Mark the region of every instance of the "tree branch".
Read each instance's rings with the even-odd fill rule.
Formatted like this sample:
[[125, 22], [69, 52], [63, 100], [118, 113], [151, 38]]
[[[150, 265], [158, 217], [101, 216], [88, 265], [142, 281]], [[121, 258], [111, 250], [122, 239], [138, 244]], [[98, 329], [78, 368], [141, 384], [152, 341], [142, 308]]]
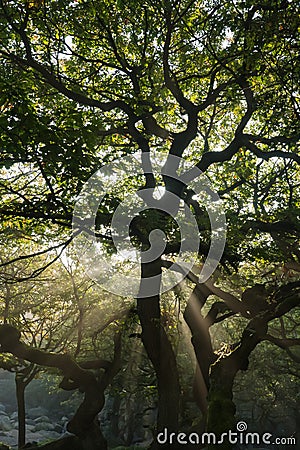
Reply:
[[97, 381], [93, 373], [83, 369], [75, 362], [69, 354], [56, 354], [32, 348], [20, 341], [20, 334], [17, 329], [10, 325], [2, 325], [0, 328], [0, 348], [1, 352], [10, 353], [19, 358], [41, 366], [56, 368], [60, 370], [64, 376], [66, 380], [71, 380], [84, 391], [84, 399], [74, 416], [68, 425], [68, 430], [79, 436], [87, 431], [90, 427], [96, 415], [102, 409], [103, 403], [103, 399], [94, 394], [97, 392]]
[[279, 347], [283, 349], [286, 349], [293, 346], [296, 346], [300, 345], [300, 339], [298, 338], [277, 338], [269, 334], [266, 334], [264, 340], [267, 340], [273, 343]]
[[250, 141], [249, 137], [246, 136], [248, 135], [242, 135], [243, 145], [247, 148], [258, 157], [265, 160], [268, 160], [272, 158], [277, 158], [290, 159], [300, 164], [300, 155], [290, 152], [286, 152], [281, 150], [263, 151], [257, 147], [254, 143]]

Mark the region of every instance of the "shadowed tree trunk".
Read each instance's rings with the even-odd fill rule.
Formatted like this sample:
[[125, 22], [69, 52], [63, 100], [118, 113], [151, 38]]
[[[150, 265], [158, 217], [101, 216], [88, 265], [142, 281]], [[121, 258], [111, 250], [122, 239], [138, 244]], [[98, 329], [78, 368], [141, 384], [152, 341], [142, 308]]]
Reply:
[[184, 318], [191, 331], [192, 335], [191, 341], [193, 346], [198, 364], [196, 370], [194, 384], [194, 393], [195, 399], [203, 415], [205, 416], [207, 412], [207, 395], [209, 387], [209, 371], [211, 364], [215, 361], [215, 357], [212, 346], [208, 322], [203, 317], [201, 311], [202, 306], [204, 305], [210, 292], [204, 285], [200, 286], [196, 286], [189, 299], [184, 314]]
[[16, 388], [16, 393], [18, 413], [18, 448], [22, 448], [25, 444], [26, 434], [26, 424], [25, 419], [26, 415], [25, 410], [25, 393], [26, 383], [24, 383], [22, 379], [16, 374], [15, 380]]
[[[247, 370], [248, 366], [248, 359], [251, 353], [259, 343], [266, 339], [269, 339], [267, 332], [269, 322], [274, 319], [280, 317], [299, 305], [300, 295], [299, 282], [282, 287], [276, 295], [272, 297], [273, 304], [269, 304], [269, 309], [264, 311], [252, 318], [243, 332], [240, 342], [232, 352], [226, 356], [221, 355], [217, 361], [211, 366], [210, 381], [210, 386], [208, 398], [207, 431], [215, 433], [219, 439], [219, 437], [230, 430], [235, 431], [235, 405], [233, 401], [233, 385], [236, 374], [240, 370]], [[223, 450], [231, 450], [233, 445], [226, 438], [221, 445]], [[216, 450], [220, 448], [220, 444], [216, 445], [213, 444], [208, 446], [209, 450]]]
[[[159, 295], [143, 298], [138, 298], [137, 303], [138, 312], [142, 328], [142, 340], [147, 353], [154, 367], [157, 376], [158, 398], [158, 406], [157, 429], [158, 433], [165, 428], [172, 432], [178, 430], [179, 401], [180, 397], [180, 389], [178, 373], [176, 361], [172, 346], [161, 324], [160, 299]], [[161, 275], [160, 263], [142, 264], [142, 277], [141, 286], [143, 283], [143, 279], [153, 276]], [[153, 442], [153, 449], [157, 445]]]
[[31, 365], [20, 371], [16, 372], [15, 378], [16, 392], [17, 403], [18, 411], [18, 447], [21, 448], [25, 445], [26, 441], [26, 424], [25, 419], [26, 419], [25, 396], [25, 390], [29, 383], [31, 382], [38, 371], [34, 366], [35, 365]]

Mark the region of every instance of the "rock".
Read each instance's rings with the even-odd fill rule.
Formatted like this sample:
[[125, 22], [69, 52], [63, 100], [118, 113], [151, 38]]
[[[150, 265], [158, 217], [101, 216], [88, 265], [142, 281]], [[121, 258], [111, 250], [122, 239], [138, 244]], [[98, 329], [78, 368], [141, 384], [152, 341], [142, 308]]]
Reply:
[[47, 440], [49, 439], [53, 440], [57, 439], [61, 437], [60, 434], [53, 431], [42, 430], [37, 433], [33, 434], [35, 435], [35, 440], [40, 441]]
[[35, 427], [36, 423], [34, 419], [26, 418], [26, 425], [34, 425]]
[[6, 410], [6, 406], [4, 404], [0, 403], [0, 411], [1, 411], [5, 412]]
[[11, 431], [13, 428], [13, 426], [8, 416], [0, 416], [0, 430], [5, 431]]
[[69, 431], [65, 431], [60, 437], [61, 439], [72, 436], [74, 434], [67, 432]]
[[51, 421], [48, 416], [44, 416], [46, 415], [42, 416], [41, 416], [34, 419], [34, 422], [37, 423], [44, 422], [48, 422], [50, 423]]
[[10, 416], [11, 420], [17, 420], [18, 418], [18, 412], [17, 411], [13, 412]]
[[64, 423], [69, 421], [69, 418], [65, 416], [63, 416], [60, 420], [60, 421], [63, 425]]
[[45, 408], [38, 406], [40, 407], [30, 408], [27, 413], [27, 414], [29, 418], [34, 418], [32, 419], [42, 416], [46, 416], [48, 412]]
[[41, 422], [35, 425], [34, 430], [35, 432], [40, 431], [54, 431], [55, 427], [54, 425], [48, 422]]
[[5, 433], [5, 436], [1, 437], [1, 440], [2, 442], [10, 447], [14, 447], [15, 448], [18, 438], [18, 431], [16, 430], [12, 430]]
[[62, 432], [63, 434], [64, 429], [61, 425], [57, 424], [56, 424], [54, 428], [54, 431], [61, 434]]

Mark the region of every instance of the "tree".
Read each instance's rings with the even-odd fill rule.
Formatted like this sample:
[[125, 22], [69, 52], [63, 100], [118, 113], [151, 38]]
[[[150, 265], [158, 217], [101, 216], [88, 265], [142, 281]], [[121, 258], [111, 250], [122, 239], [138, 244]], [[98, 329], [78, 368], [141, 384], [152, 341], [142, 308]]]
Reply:
[[[299, 178], [297, 145], [299, 141], [299, 76], [297, 31], [299, 27], [299, 7], [292, 2], [215, 2], [164, 0], [156, 2], [111, 2], [102, 0], [31, 2], [1, 0], [2, 112], [1, 122], [3, 153], [1, 160], [5, 177], [1, 185], [4, 196], [0, 208], [4, 220], [25, 221], [36, 233], [66, 231], [71, 227], [74, 198], [94, 171], [104, 164], [140, 150], [143, 181], [138, 176], [123, 180], [113, 193], [105, 197], [96, 213], [96, 235], [104, 252], [114, 252], [110, 227], [116, 209], [131, 190], [135, 190], [149, 207], [130, 223], [130, 239], [145, 252], [151, 248], [150, 233], [159, 226], [165, 233], [166, 244], [162, 252], [149, 262], [141, 261], [140, 295], [152, 276], [160, 281], [167, 268], [181, 272], [182, 268], [171, 263], [180, 250], [180, 231], [174, 222], [183, 200], [196, 219], [200, 238], [198, 268], [208, 255], [210, 243], [208, 216], [198, 195], [189, 184], [197, 169], [206, 174], [223, 201], [228, 223], [227, 243], [221, 262], [219, 279], [200, 284], [193, 267], [186, 277], [195, 286], [184, 315], [190, 327], [203, 389], [200, 403], [208, 428], [223, 432], [234, 424], [234, 408], [231, 397], [235, 373], [247, 366], [247, 358], [261, 340], [268, 338], [267, 327], [269, 322], [285, 314], [299, 304], [299, 284], [286, 282], [284, 271], [281, 279], [269, 277], [267, 286], [260, 273], [245, 275], [244, 288], [254, 288], [256, 284], [264, 284], [266, 291], [261, 307], [255, 308], [261, 297], [252, 291], [251, 305], [225, 289], [229, 279], [247, 266], [299, 271], [299, 252], [297, 248], [299, 204]], [[138, 296], [137, 307], [142, 329], [142, 340], [157, 375], [159, 400], [158, 431], [166, 427], [171, 431], [178, 429], [180, 387], [175, 355], [166, 331], [161, 322], [160, 288], [152, 296]], [[234, 352], [216, 362], [209, 329], [211, 324], [227, 319], [234, 314], [249, 319]], [[166, 156], [159, 178], [154, 172], [153, 152]], [[204, 321], [201, 310], [213, 294], [219, 298]], [[68, 241], [87, 231], [93, 234], [95, 229], [86, 230], [78, 221]], [[178, 174], [181, 161], [189, 161], [192, 168], [185, 177]], [[217, 414], [221, 404], [229, 420], [223, 421]], [[164, 188], [161, 198], [155, 198], [155, 188], [161, 184]]]
[[[53, 280], [58, 275], [53, 270], [50, 275], [49, 270], [46, 277], [37, 283], [29, 279], [20, 284], [16, 281], [18, 277], [25, 278], [34, 269], [31, 259], [22, 261], [19, 257], [25, 242], [26, 248], [26, 239], [19, 233], [17, 250], [12, 239], [8, 242], [4, 239], [5, 249], [1, 255], [1, 283], [4, 294], [1, 299], [0, 306], [4, 324], [12, 324], [22, 330], [26, 342], [33, 347], [51, 351], [66, 350], [72, 338], [74, 323], [69, 323], [75, 312], [72, 307], [72, 303], [68, 299], [65, 285], [65, 292], [60, 300], [60, 292], [56, 293], [53, 287]], [[25, 390], [30, 383], [37, 375], [42, 368], [31, 363], [27, 364], [23, 361], [12, 361], [10, 370], [15, 372], [16, 393], [18, 409], [18, 445], [20, 449], [26, 444], [26, 433], [25, 420], [26, 416], [25, 399]], [[14, 254], [15, 264], [4, 265], [7, 260]], [[41, 256], [35, 263], [37, 268], [44, 264]], [[49, 304], [49, 291], [51, 291], [51, 304]]]
[[[103, 332], [123, 314], [116, 315], [104, 321], [107, 312], [103, 307], [101, 317], [96, 310], [100, 307], [99, 292], [92, 290], [93, 284], [85, 275], [79, 272], [75, 260], [71, 261], [66, 257], [64, 263], [60, 261], [48, 267], [38, 279], [31, 279], [30, 275], [33, 270], [45, 265], [45, 258], [43, 254], [33, 260], [29, 258], [22, 259], [22, 252], [27, 250], [26, 239], [19, 234], [17, 250], [13, 239], [5, 242], [6, 246], [1, 255], [2, 266], [0, 271], [1, 283], [4, 294], [0, 302], [0, 312], [3, 316], [4, 330], [18, 329], [22, 330], [22, 338], [26, 345], [33, 349], [39, 350], [41, 355], [47, 359], [47, 353], [54, 353], [67, 354], [79, 358], [81, 364], [91, 365], [101, 380], [102, 385], [97, 386], [96, 396], [102, 399], [102, 392], [111, 381], [119, 366], [120, 350], [120, 335], [114, 337], [116, 330], [111, 329], [112, 333], [105, 337]], [[26, 433], [25, 420], [26, 416], [25, 399], [25, 391], [30, 382], [43, 370], [43, 366], [34, 363], [31, 359], [26, 360], [7, 358], [5, 350], [0, 359], [0, 366], [15, 373], [16, 392], [18, 411], [18, 445], [20, 449], [26, 445]], [[102, 341], [108, 340], [111, 348], [111, 340], [115, 340], [115, 353], [108, 352], [103, 345], [97, 349], [91, 344], [93, 333], [100, 334], [99, 327], [101, 323]], [[76, 385], [69, 385], [65, 378], [60, 387], [67, 390], [76, 389]], [[87, 320], [87, 316], [92, 314], [98, 316], [98, 322], [93, 324], [91, 320]], [[99, 357], [99, 353], [109, 355], [106, 360]], [[6, 261], [11, 260], [12, 256], [15, 262], [7, 265]], [[102, 437], [102, 449], [106, 444]], [[108, 360], [111, 356], [114, 365]], [[19, 277], [24, 281], [18, 282]], [[101, 373], [104, 368], [105, 374]]]

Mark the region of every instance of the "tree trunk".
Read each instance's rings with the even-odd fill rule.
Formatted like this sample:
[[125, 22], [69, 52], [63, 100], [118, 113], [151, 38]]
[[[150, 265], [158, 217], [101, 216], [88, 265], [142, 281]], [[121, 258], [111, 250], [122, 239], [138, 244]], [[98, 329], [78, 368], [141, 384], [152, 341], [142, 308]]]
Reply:
[[18, 412], [18, 447], [19, 449], [23, 447], [25, 445], [26, 441], [25, 442], [26, 437], [25, 412], [25, 392], [26, 384], [21, 377], [16, 374], [15, 382], [16, 386], [16, 392]]
[[[221, 437], [222, 433], [226, 433], [230, 430], [234, 430], [235, 426], [235, 414], [236, 408], [233, 399], [233, 382], [237, 371], [231, 365], [232, 361], [224, 359], [216, 363], [211, 367], [210, 386], [208, 398], [207, 429], [207, 433], [213, 433], [217, 436], [217, 440]], [[208, 446], [208, 450], [217, 450], [221, 448], [224, 450], [231, 450], [232, 446], [226, 438], [222, 444], [212, 444]]]
[[[160, 295], [155, 295], [151, 297], [138, 298], [137, 303], [138, 312], [142, 328], [142, 340], [147, 353], [154, 367], [157, 376], [158, 396], [158, 406], [157, 429], [158, 434], [166, 427], [169, 432], [176, 432], [178, 428], [180, 389], [176, 360], [171, 343], [169, 341], [166, 333], [161, 324], [160, 305]], [[161, 274], [160, 265], [154, 263], [142, 264], [142, 276], [141, 285], [144, 278]]]
[[[244, 330], [241, 338], [240, 345], [227, 356], [222, 357], [215, 363], [211, 366], [209, 395], [208, 398], [209, 402], [207, 420], [207, 431], [215, 433], [219, 437], [230, 430], [234, 431], [235, 427], [235, 414], [236, 408], [233, 399], [233, 385], [236, 374], [240, 370], [247, 370], [248, 366], [248, 357], [261, 340], [261, 337], [267, 333], [267, 327], [268, 321], [272, 319], [272, 313], [267, 311], [263, 315], [259, 315], [252, 319]], [[227, 440], [221, 444], [223, 450], [231, 450], [233, 445]], [[216, 450], [220, 448], [220, 445], [213, 445], [208, 446], [209, 450]]]
[[202, 413], [203, 416], [206, 416], [208, 403], [207, 400], [208, 391], [200, 368], [198, 363], [197, 361], [196, 365], [193, 383], [193, 396], [195, 401], [199, 408]]
[[212, 346], [208, 323], [202, 316], [201, 309], [207, 298], [207, 292], [204, 294], [196, 287], [190, 297], [184, 312], [184, 318], [191, 331], [192, 336], [191, 341], [194, 348], [196, 358], [198, 363], [196, 369], [193, 391], [195, 400], [199, 407], [203, 415], [206, 415], [207, 409], [207, 397], [209, 386], [209, 372], [211, 364], [215, 361], [215, 357]]
[[143, 299], [138, 299], [138, 307], [139, 315], [142, 327], [142, 339], [147, 353], [154, 367], [157, 376], [158, 394], [158, 417], [157, 422], [158, 432], [167, 426], [169, 430], [174, 431], [178, 429], [179, 399], [179, 394], [180, 390], [176, 360], [172, 347], [165, 332], [160, 323], [160, 317], [158, 313], [159, 309], [159, 296], [151, 298]]
[[26, 442], [26, 416], [25, 393], [26, 387], [28, 386], [35, 376], [39, 370], [31, 363], [29, 366], [20, 371], [16, 373], [15, 377], [16, 393], [18, 412], [18, 448], [22, 448]]
[[97, 420], [95, 420], [94, 423], [87, 432], [84, 436], [85, 437], [80, 438], [81, 444], [81, 449], [84, 450], [107, 450], [107, 442], [102, 433], [99, 424]]

